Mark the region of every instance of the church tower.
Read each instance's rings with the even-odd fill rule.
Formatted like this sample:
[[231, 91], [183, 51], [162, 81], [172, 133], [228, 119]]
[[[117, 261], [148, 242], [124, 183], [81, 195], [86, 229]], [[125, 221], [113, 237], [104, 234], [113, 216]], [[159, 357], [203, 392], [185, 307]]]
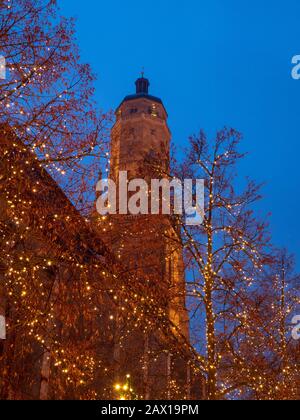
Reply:
[[[171, 216], [160, 214], [153, 215], [149, 214], [130, 215], [118, 214], [109, 217], [110, 227], [107, 232], [107, 245], [113, 250], [122, 263], [126, 265], [128, 271], [147, 283], [150, 292], [158, 307], [164, 308], [168, 314], [170, 320], [185, 339], [189, 341], [189, 320], [185, 304], [186, 300], [183, 255], [180, 238]], [[169, 178], [170, 168], [170, 147], [171, 135], [167, 121], [168, 115], [161, 99], [149, 94], [150, 81], [143, 76], [136, 81], [136, 94], [126, 96], [116, 111], [116, 121], [111, 133], [110, 177], [118, 184], [120, 171], [126, 171], [128, 180], [141, 179], [146, 181], [151, 192], [151, 180]], [[121, 359], [121, 354], [127, 354], [127, 359], [119, 363], [128, 366], [128, 359], [133, 360], [133, 365], [137, 366], [136, 359], [143, 359], [143, 384], [140, 388], [146, 399], [168, 399], [168, 384], [172, 375], [170, 371], [175, 362], [171, 360], [166, 351], [160, 356], [155, 355], [155, 361], [148, 360], [145, 366], [145, 358], [149, 359], [148, 355], [158, 353], [157, 336], [143, 333], [141, 337], [132, 338], [130, 342], [117, 349], [115, 357]], [[185, 384], [187, 383], [187, 367], [177, 363], [179, 375]], [[133, 343], [138, 341], [143, 341], [143, 355], [133, 353], [136, 346], [140, 352], [141, 346]]]

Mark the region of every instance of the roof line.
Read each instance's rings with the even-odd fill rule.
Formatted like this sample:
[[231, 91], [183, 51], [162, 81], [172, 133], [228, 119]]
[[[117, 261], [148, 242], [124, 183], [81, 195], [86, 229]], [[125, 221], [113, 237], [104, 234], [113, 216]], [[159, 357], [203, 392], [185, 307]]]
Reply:
[[117, 106], [116, 112], [118, 111], [123, 104], [125, 102], [141, 98], [143, 98], [151, 100], [151, 101], [160, 103], [163, 107], [168, 117], [168, 114], [163, 102], [160, 98], [147, 94], [143, 93], [139, 94], [135, 94], [126, 96], [118, 107]]

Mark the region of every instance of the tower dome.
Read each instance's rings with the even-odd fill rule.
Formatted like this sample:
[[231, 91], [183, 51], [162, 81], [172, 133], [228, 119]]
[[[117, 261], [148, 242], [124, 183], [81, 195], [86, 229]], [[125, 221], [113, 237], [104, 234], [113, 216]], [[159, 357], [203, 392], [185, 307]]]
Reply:
[[136, 93], [137, 95], [142, 94], [148, 95], [149, 91], [149, 89], [150, 83], [148, 79], [144, 78], [144, 76], [142, 73], [142, 77], [137, 79], [136, 83], [135, 81], [136, 89]]

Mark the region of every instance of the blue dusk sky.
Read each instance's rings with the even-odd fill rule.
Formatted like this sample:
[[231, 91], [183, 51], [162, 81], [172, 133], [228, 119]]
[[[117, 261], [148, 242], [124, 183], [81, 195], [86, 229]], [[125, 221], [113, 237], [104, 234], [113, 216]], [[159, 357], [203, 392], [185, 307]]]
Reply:
[[238, 170], [241, 178], [248, 176], [266, 184], [263, 190], [264, 199], [258, 207], [260, 214], [272, 212], [271, 223], [274, 243], [278, 246], [285, 246], [297, 255], [298, 267], [300, 260], [300, 201], [299, 192], [300, 112], [300, 82], [291, 78], [292, 56], [300, 54], [300, 0], [208, 0], [154, 0], [150, 1], [132, 0], [60, 0], [61, 15], [76, 17], [77, 35], [83, 61], [90, 63], [98, 78], [96, 85], [96, 99], [100, 107], [105, 110], [116, 108], [125, 95], [134, 93], [134, 82], [143, 67], [151, 83], [150, 93], [162, 98], [169, 114], [169, 123], [176, 146], [186, 145], [189, 134], [197, 133], [201, 127], [211, 134], [226, 125], [241, 131], [244, 136], [241, 150], [250, 153]]

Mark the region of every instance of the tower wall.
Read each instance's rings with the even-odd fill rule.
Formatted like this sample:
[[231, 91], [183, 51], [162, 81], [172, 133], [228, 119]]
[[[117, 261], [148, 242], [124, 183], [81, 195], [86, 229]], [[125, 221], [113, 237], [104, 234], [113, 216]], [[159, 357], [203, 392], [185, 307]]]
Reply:
[[[186, 340], [189, 340], [189, 321], [185, 303], [185, 289], [184, 268], [181, 244], [171, 217], [167, 215], [117, 215], [110, 216], [105, 220], [107, 244], [112, 248], [129, 272], [148, 284], [150, 295], [158, 307], [167, 313], [170, 321], [174, 323]], [[111, 134], [111, 156], [110, 177], [118, 184], [120, 171], [127, 171], [128, 182], [134, 179], [144, 179], [148, 184], [149, 191], [151, 191], [151, 179], [169, 178], [170, 144], [171, 134], [167, 124], [167, 113], [161, 101], [145, 92], [138, 91], [148, 83], [137, 81], [137, 94], [126, 98], [116, 112], [116, 121]], [[159, 334], [146, 329], [142, 331], [134, 331], [117, 346], [115, 358], [119, 360], [118, 376], [133, 372], [133, 376], [140, 376], [136, 386], [146, 399], [171, 399], [170, 388], [173, 377], [183, 387], [187, 387], [187, 365], [181, 361], [172, 357]]]

